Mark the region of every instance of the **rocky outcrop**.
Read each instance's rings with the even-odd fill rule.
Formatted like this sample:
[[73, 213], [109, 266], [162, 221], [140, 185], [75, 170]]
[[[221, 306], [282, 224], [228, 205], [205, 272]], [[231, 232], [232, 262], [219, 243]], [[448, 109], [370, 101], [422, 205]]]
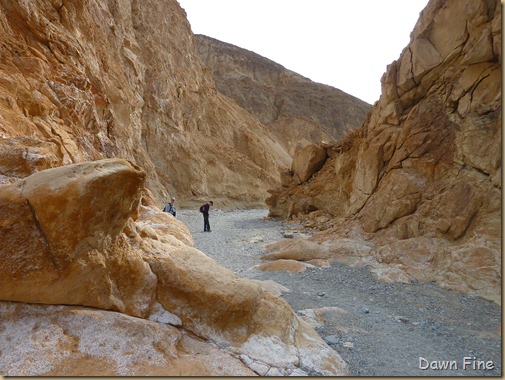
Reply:
[[[341, 238], [355, 239], [357, 243], [366, 241], [374, 245], [369, 255], [357, 255], [355, 261], [366, 261], [384, 275], [388, 273], [384, 268], [394, 268], [394, 277], [437, 283], [447, 288], [478, 295], [500, 302], [501, 262], [501, 78], [501, 10], [499, 1], [464, 1], [450, 2], [432, 0], [421, 14], [410, 41], [398, 60], [389, 65], [382, 79], [382, 95], [362, 127], [332, 147], [326, 148], [329, 158], [319, 171], [300, 185], [286, 177], [282, 181], [289, 186], [272, 190], [269, 200], [271, 215], [298, 217], [315, 212], [331, 215], [331, 221], [324, 224], [327, 229], [312, 238], [316, 242], [336, 246]], [[335, 254], [340, 257], [352, 254], [348, 251]]]
[[292, 156], [297, 150], [310, 144], [340, 139], [348, 132], [361, 126], [371, 106], [361, 100], [333, 87], [317, 83], [297, 74], [270, 60], [252, 52], [203, 35], [195, 35], [196, 51], [215, 76], [217, 89], [226, 96], [233, 99], [241, 106], [257, 118], [275, 134], [277, 141], [281, 142]]
[[298, 273], [305, 272], [308, 267], [314, 267], [309, 264], [306, 264], [296, 260], [281, 259], [275, 261], [257, 265], [254, 268], [261, 271], [284, 272]]
[[323, 166], [328, 156], [326, 151], [323, 147], [313, 144], [307, 146], [298, 152], [292, 161], [291, 170], [295, 179], [298, 184], [305, 182], [316, 172]]
[[251, 115], [216, 91], [213, 78], [196, 54], [192, 33], [184, 12], [175, 0], [100, 2], [48, 0], [26, 2], [5, 2], [0, 7], [0, 39], [3, 47], [0, 65], [0, 181], [13, 181], [43, 169], [105, 158], [118, 157], [132, 161], [147, 173], [146, 183], [160, 207], [170, 194], [177, 195], [179, 205], [192, 204], [211, 197], [223, 206], [235, 204], [263, 204], [267, 188], [278, 182], [277, 169], [288, 167], [291, 160], [285, 149], [276, 142], [270, 132]]
[[[138, 252], [129, 247], [119, 233], [124, 229], [130, 215], [136, 211], [139, 205], [145, 174], [136, 167], [123, 160], [112, 160], [70, 165], [36, 173], [13, 184], [2, 187], [0, 195], [0, 214], [3, 221], [0, 231], [2, 246], [0, 253], [2, 272], [0, 278], [0, 299], [32, 303], [61, 304], [75, 304], [120, 311], [137, 316], [144, 316], [153, 302], [156, 278]], [[123, 275], [128, 272], [132, 277]]]
[[[0, 300], [9, 302], [0, 302], [0, 341], [7, 342], [0, 351], [0, 373], [11, 375], [120, 375], [173, 374], [234, 375], [245, 374], [293, 375], [308, 374], [337, 375], [346, 373], [346, 364], [306, 323], [297, 317], [285, 300], [263, 289], [261, 285], [239, 277], [196, 249], [186, 227], [170, 214], [161, 212], [147, 190], [143, 188], [147, 176], [138, 166], [121, 159], [107, 159], [43, 170], [11, 184], [0, 187]], [[33, 351], [40, 349], [40, 360], [33, 360]], [[201, 360], [193, 356], [204, 350], [205, 354]], [[214, 359], [219, 359], [220, 365], [206, 365]]]
[[49, 376], [209, 376], [256, 376], [255, 372], [247, 367], [241, 360], [191, 334], [185, 333], [166, 323], [136, 318], [121, 313], [74, 306], [32, 305], [20, 303], [0, 302], [2, 349], [0, 353], [0, 369], [3, 376], [34, 376], [43, 374]]

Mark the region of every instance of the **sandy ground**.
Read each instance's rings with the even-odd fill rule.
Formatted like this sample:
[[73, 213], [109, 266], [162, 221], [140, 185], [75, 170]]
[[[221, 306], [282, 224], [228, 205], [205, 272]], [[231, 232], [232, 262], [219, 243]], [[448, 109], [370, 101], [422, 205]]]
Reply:
[[[177, 217], [188, 225], [197, 248], [241, 276], [258, 280], [273, 280], [290, 290], [281, 295], [300, 316], [310, 316], [313, 308], [322, 316], [323, 322], [314, 326], [319, 335], [349, 363], [351, 375], [356, 376], [501, 376], [501, 309], [498, 305], [482, 299], [445, 290], [430, 284], [386, 284], [377, 281], [367, 268], [355, 268], [336, 262], [329, 268], [310, 268], [303, 273], [263, 272], [252, 268], [262, 262], [259, 257], [264, 253], [266, 244], [283, 239], [283, 232], [295, 227], [267, 219], [267, 210], [211, 211], [210, 220], [212, 232], [203, 232], [203, 217], [197, 210], [180, 210]], [[295, 237], [303, 237], [300, 233], [295, 233]]]

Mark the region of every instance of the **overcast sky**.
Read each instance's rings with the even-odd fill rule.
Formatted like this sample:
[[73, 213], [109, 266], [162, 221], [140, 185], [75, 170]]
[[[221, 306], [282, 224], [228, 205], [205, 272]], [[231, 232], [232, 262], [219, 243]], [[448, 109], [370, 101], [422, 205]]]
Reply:
[[282, 65], [286, 68], [317, 82], [330, 85], [372, 104], [379, 98], [381, 92], [380, 79], [388, 64], [397, 59], [410, 40], [410, 34], [428, 0], [177, 0], [185, 10], [194, 34], [203, 34], [257, 53]]

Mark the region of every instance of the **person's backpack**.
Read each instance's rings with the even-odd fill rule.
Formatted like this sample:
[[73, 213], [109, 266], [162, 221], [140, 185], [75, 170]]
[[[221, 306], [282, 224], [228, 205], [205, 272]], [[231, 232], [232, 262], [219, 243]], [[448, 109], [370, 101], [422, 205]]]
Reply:
[[199, 210], [200, 210], [201, 213], [204, 213], [204, 209], [205, 205], [202, 205]]

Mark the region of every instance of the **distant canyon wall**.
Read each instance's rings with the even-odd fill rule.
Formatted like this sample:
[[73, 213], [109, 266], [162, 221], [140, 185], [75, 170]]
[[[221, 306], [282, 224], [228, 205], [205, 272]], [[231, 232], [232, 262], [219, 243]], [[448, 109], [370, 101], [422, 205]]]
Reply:
[[501, 72], [501, 4], [498, 0], [454, 1], [432, 0], [423, 11], [411, 35], [411, 40], [398, 60], [389, 65], [382, 79], [382, 94], [363, 126], [346, 138], [331, 146], [314, 146], [294, 158], [292, 168], [282, 174], [282, 186], [272, 190], [268, 201], [272, 215], [288, 217], [327, 213], [333, 218], [316, 240], [329, 242], [345, 237], [374, 241], [374, 248], [366, 259], [395, 268], [407, 278], [438, 283], [448, 288], [478, 294], [499, 302], [501, 281], [501, 125], [502, 121]]
[[361, 126], [371, 108], [369, 104], [336, 88], [314, 82], [268, 59], [248, 50], [202, 35], [195, 35], [196, 49], [198, 54], [213, 73], [217, 89], [226, 96], [232, 99], [240, 106], [248, 111], [272, 131], [280, 143], [287, 149], [291, 156], [298, 150], [309, 144], [340, 139], [349, 132]]
[[187, 203], [214, 198], [246, 204], [263, 204], [267, 187], [276, 186], [278, 169], [288, 165], [291, 159], [286, 151], [258, 121], [217, 91], [211, 74], [195, 53], [193, 37], [185, 13], [175, 0], [155, 1], [85, 1], [40, 0], [27, 2], [7, 1], [0, 6], [0, 38], [2, 45], [2, 58], [0, 64], [0, 180], [5, 183], [47, 168], [112, 157], [126, 158], [142, 167], [147, 173], [147, 185], [161, 206], [170, 193]]

